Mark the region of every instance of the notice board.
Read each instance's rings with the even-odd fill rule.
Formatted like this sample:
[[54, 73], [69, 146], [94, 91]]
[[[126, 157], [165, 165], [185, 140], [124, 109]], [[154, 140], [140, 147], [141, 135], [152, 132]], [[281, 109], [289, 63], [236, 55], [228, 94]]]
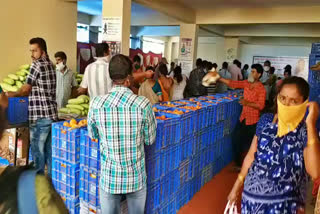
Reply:
[[275, 69], [275, 74], [279, 76], [279, 77], [283, 77], [284, 67], [288, 64], [292, 66], [292, 75], [302, 77], [306, 80], [308, 80], [309, 64], [309, 57], [302, 57], [296, 56], [298, 57], [292, 56], [254, 56], [253, 59], [253, 64], [263, 64], [267, 60], [271, 61], [271, 66], [276, 68]]

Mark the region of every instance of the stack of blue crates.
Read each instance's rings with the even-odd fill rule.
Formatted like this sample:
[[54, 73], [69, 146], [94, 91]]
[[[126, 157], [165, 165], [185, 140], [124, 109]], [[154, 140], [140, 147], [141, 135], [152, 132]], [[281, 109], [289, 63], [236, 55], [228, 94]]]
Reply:
[[76, 214], [80, 213], [80, 202], [79, 198], [80, 180], [80, 141], [81, 129], [76, 129], [69, 131], [68, 127], [63, 126], [63, 122], [60, 122], [52, 124], [52, 179], [54, 187], [63, 199], [68, 209], [71, 214]]
[[99, 194], [100, 165], [100, 144], [98, 140], [92, 139], [88, 136], [88, 132], [87, 129], [81, 129], [80, 152], [80, 206], [82, 214], [99, 213], [101, 212]]
[[[158, 125], [157, 130], [157, 136], [155, 144], [145, 147], [146, 156], [147, 182], [148, 190], [146, 208], [146, 213], [155, 213], [159, 214], [166, 213], [175, 213], [192, 198], [195, 193], [199, 191], [202, 186], [211, 180], [213, 176], [219, 172], [228, 164], [232, 161], [232, 152], [231, 135], [239, 119], [241, 111], [241, 107], [238, 102], [241, 95], [242, 97], [242, 90], [236, 90], [234, 91], [212, 97], [202, 97], [195, 99], [184, 100], [170, 103], [171, 105], [153, 105], [157, 109], [156, 116], [165, 116], [167, 120], [157, 120]], [[195, 107], [200, 104], [202, 109], [194, 110], [183, 107], [187, 106], [191, 106]], [[182, 115], [170, 113], [175, 110], [184, 111]], [[172, 104], [177, 106], [172, 107]]]
[[[320, 43], [313, 43], [311, 53], [309, 57], [309, 67], [310, 67], [309, 71], [308, 80], [310, 87], [310, 96], [309, 96], [311, 101], [315, 101], [319, 103], [320, 105], [320, 71], [313, 71], [311, 68], [312, 66], [317, 65], [320, 61]], [[320, 119], [318, 122], [318, 128], [320, 131]]]

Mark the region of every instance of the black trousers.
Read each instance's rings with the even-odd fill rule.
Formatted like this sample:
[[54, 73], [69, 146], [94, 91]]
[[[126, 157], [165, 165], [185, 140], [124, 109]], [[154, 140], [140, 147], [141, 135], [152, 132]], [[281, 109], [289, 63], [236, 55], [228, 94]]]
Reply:
[[241, 167], [242, 165], [243, 160], [242, 155], [245, 151], [246, 154], [250, 148], [252, 140], [255, 135], [256, 131], [256, 124], [252, 125], [247, 125], [245, 124], [245, 120], [242, 120], [244, 121], [238, 123], [236, 127], [234, 132], [232, 141], [233, 145], [234, 158], [235, 162], [238, 167]]

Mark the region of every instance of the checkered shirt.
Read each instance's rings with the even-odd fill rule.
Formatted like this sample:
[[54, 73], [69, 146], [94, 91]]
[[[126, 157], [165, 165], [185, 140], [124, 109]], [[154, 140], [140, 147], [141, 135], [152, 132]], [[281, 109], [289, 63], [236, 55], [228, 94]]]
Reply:
[[266, 95], [266, 91], [262, 83], [260, 81], [259, 83], [255, 85], [253, 89], [250, 89], [250, 83], [246, 80], [244, 81], [233, 81], [232, 80], [228, 87], [235, 88], [239, 88], [244, 89], [244, 100], [249, 101], [247, 102], [257, 103], [259, 106], [259, 110], [248, 106], [243, 106], [242, 115], [241, 113], [240, 121], [246, 120], [246, 125], [252, 125], [256, 124], [259, 120], [260, 116], [260, 112], [264, 109], [265, 105]]
[[29, 96], [29, 121], [32, 123], [39, 119], [44, 118], [55, 120], [57, 120], [57, 114], [56, 91], [56, 72], [51, 61], [47, 58], [43, 57], [33, 62], [30, 69], [30, 73], [27, 78], [26, 83], [32, 86], [31, 92]]
[[150, 103], [145, 97], [134, 95], [130, 89], [120, 86], [116, 86], [106, 96], [98, 96], [93, 99], [90, 104], [90, 108], [88, 118], [88, 128], [89, 136], [94, 139], [100, 139], [101, 170], [100, 183], [101, 189], [110, 194], [125, 194], [135, 192], [140, 190], [146, 186], [145, 156], [144, 151], [144, 144], [149, 145], [155, 142], [156, 132], [156, 120]]

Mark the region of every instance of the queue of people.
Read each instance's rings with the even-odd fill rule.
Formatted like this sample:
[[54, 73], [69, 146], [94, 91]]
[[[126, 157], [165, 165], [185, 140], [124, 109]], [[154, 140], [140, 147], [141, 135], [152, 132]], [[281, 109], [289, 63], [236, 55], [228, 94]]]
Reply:
[[[181, 67], [171, 64], [169, 73], [165, 57], [156, 67], [148, 67], [145, 72], [141, 68], [141, 60], [135, 56], [133, 62], [126, 56], [119, 54], [111, 58], [108, 44], [98, 44], [96, 48], [97, 54], [96, 61], [86, 67], [83, 80], [78, 89], [74, 75], [68, 67], [66, 54], [60, 51], [55, 54], [56, 64], [55, 68], [49, 57], [45, 40], [41, 38], [32, 38], [29, 43], [33, 62], [26, 83], [18, 92], [2, 93], [0, 97], [0, 136], [6, 127], [5, 111], [8, 105], [8, 97], [29, 96], [29, 112], [31, 148], [34, 159], [34, 167], [29, 166], [20, 168], [8, 167], [0, 177], [0, 187], [7, 195], [0, 194], [0, 213], [15, 213], [25, 207], [36, 209], [41, 213], [67, 213], [65, 206], [50, 182], [51, 170], [51, 124], [58, 120], [57, 109], [64, 106], [68, 98], [74, 94], [89, 94], [91, 98], [90, 108], [88, 116], [88, 131], [91, 138], [100, 139], [101, 155], [100, 201], [103, 214], [120, 213], [121, 196], [126, 196], [130, 213], [144, 214], [147, 194], [144, 147], [155, 143], [157, 123], [151, 105], [155, 103], [211, 94], [237, 88], [243, 89], [244, 93], [240, 101], [243, 108], [233, 139], [234, 156], [237, 169], [240, 173], [228, 198], [230, 204], [235, 204], [243, 187], [241, 213], [298, 213], [303, 211], [305, 204], [305, 193], [308, 175], [315, 180], [320, 177], [320, 147], [316, 124], [319, 114], [318, 103], [308, 102], [309, 92], [308, 82], [299, 77], [291, 77], [291, 69], [287, 65], [285, 71], [286, 78], [278, 82], [270, 62], [265, 62], [263, 66], [259, 64], [252, 64], [250, 73], [248, 64], [241, 69], [241, 62], [237, 59], [230, 65], [225, 61], [219, 71], [217, 64], [197, 59], [195, 68], [190, 74], [189, 78], [183, 74]], [[30, 204], [25, 204], [18, 200], [26, 187], [20, 184], [20, 177], [31, 179], [31, 189]], [[275, 106], [273, 113], [261, 115], [269, 97], [274, 96]], [[203, 86], [203, 80], [209, 73], [215, 80], [208, 86]], [[45, 167], [48, 177], [44, 177]]]

